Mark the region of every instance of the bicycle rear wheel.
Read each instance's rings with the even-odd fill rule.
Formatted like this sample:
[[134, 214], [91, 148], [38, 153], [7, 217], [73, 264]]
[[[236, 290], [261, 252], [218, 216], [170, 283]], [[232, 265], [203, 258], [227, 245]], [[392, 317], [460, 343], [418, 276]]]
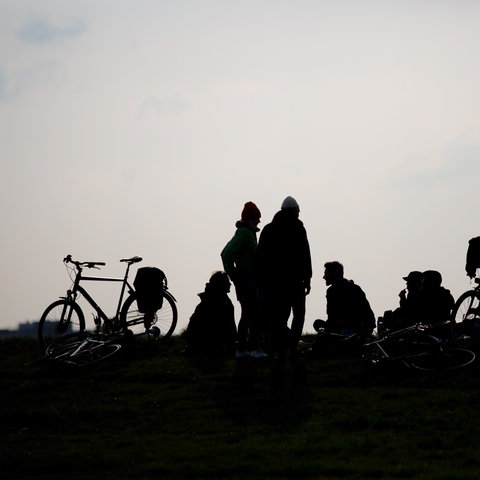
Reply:
[[85, 322], [83, 313], [78, 304], [66, 299], [62, 299], [54, 302], [46, 308], [40, 319], [38, 327], [38, 340], [42, 350], [52, 340], [73, 333], [83, 332], [85, 328]]
[[413, 356], [406, 360], [409, 365], [419, 370], [428, 371], [438, 371], [451, 370], [467, 366], [473, 362], [476, 358], [475, 353], [469, 350], [465, 349], [449, 347], [439, 349], [426, 352]]
[[[153, 318], [147, 319], [148, 326], [159, 329], [158, 337], [166, 339], [172, 335], [176, 327], [178, 314], [175, 301], [169, 292], [164, 292], [163, 306], [153, 315]], [[130, 331], [135, 335], [146, 334], [145, 319], [145, 314], [138, 311], [135, 293], [132, 293], [125, 301], [120, 316], [121, 323], [124, 329]]]

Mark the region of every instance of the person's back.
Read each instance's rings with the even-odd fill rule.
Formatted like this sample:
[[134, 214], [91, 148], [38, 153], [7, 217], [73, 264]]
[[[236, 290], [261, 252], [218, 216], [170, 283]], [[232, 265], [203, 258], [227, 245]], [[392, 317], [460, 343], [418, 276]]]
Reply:
[[[288, 351], [293, 356], [297, 356], [297, 348], [302, 334], [305, 317], [306, 305], [305, 297], [310, 293], [310, 288], [312, 272], [310, 249], [306, 231], [304, 225], [299, 219], [300, 208], [296, 200], [288, 195], [282, 203], [281, 210], [277, 212], [271, 222], [264, 227], [260, 235], [257, 251], [257, 267], [260, 296], [263, 316], [267, 321], [267, 327], [269, 331], [269, 346], [271, 354], [282, 356]], [[287, 329], [290, 314], [292, 314], [291, 330]], [[284, 334], [289, 331], [289, 335]]]
[[260, 280], [265, 283], [287, 283], [289, 279], [294, 280], [309, 280], [312, 275], [310, 249], [305, 228], [302, 221], [289, 210], [285, 209], [276, 213], [271, 223], [265, 226], [261, 233], [257, 253], [257, 266]]

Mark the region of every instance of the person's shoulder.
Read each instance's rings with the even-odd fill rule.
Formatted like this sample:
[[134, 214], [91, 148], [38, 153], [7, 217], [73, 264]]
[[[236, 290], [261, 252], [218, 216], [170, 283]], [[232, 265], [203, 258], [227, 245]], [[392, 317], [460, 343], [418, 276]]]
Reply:
[[264, 236], [267, 235], [275, 229], [275, 225], [271, 222], [263, 226], [263, 227], [260, 231], [260, 236]]
[[354, 292], [360, 293], [364, 294], [363, 290], [360, 285], [356, 284], [354, 280], [351, 279], [347, 280], [346, 278], [345, 287]]

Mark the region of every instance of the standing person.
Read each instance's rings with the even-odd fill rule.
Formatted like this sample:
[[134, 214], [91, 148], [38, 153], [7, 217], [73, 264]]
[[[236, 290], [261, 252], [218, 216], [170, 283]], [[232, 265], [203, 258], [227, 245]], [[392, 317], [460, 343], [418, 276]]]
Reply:
[[234, 317], [234, 307], [228, 295], [231, 284], [227, 274], [221, 271], [217, 271], [212, 275], [203, 292], [199, 294], [200, 301], [191, 317], [185, 334], [188, 346], [188, 352], [195, 355], [232, 356], [235, 348], [237, 330]]
[[[265, 226], [260, 235], [257, 253], [257, 263], [261, 301], [264, 314], [268, 320], [268, 324], [272, 353], [282, 355], [288, 350], [295, 356], [305, 320], [306, 304], [306, 297], [310, 292], [312, 270], [310, 249], [306, 231], [303, 224], [299, 219], [300, 208], [296, 200], [289, 195], [283, 202], [280, 210], [274, 216], [272, 222]], [[290, 331], [288, 327], [289, 313], [293, 313]]]
[[236, 230], [232, 239], [226, 244], [221, 253], [222, 262], [225, 270], [234, 284], [238, 301], [241, 307], [241, 315], [238, 326], [238, 346], [236, 354], [237, 359], [248, 356], [258, 358], [267, 357], [261, 349], [261, 336], [258, 287], [256, 278], [255, 259], [257, 247], [257, 234], [261, 216], [261, 212], [253, 202], [249, 201], [245, 204], [241, 214], [241, 219], [236, 222]]
[[336, 261], [324, 263], [324, 279], [327, 286], [328, 286], [326, 295], [327, 305], [327, 316], [326, 327], [328, 332], [340, 334], [344, 336], [350, 336], [358, 333], [361, 339], [370, 336], [375, 326], [375, 316], [372, 310], [365, 294], [361, 288], [351, 280], [344, 278], [344, 268], [342, 264]]

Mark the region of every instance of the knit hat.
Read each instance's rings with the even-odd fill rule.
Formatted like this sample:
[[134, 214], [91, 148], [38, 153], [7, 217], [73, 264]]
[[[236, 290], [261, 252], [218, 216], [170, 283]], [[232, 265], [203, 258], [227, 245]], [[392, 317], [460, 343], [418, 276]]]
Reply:
[[299, 209], [299, 206], [297, 202], [293, 197], [289, 196], [287, 196], [284, 200], [281, 206], [281, 209], [295, 208]]
[[241, 219], [243, 220], [256, 219], [261, 217], [261, 213], [257, 206], [252, 202], [250, 201], [246, 203], [245, 204], [241, 214]]

